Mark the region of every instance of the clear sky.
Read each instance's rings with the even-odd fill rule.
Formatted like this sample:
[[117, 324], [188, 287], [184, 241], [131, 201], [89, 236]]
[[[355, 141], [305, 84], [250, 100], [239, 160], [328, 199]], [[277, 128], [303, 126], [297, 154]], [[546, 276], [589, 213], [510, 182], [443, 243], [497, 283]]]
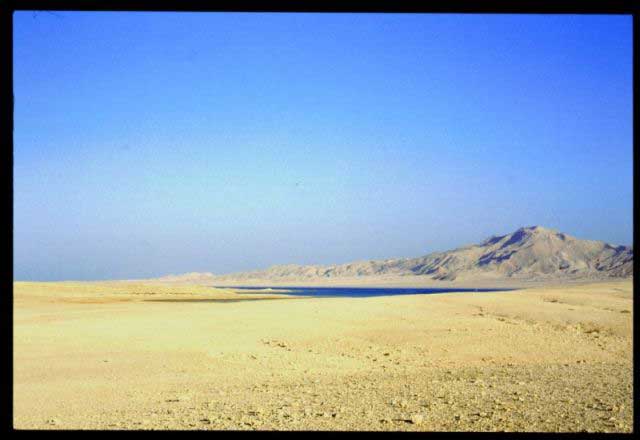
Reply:
[[632, 20], [630, 16], [556, 15], [322, 14], [18, 12], [14, 17], [14, 279], [27, 280], [139, 278], [194, 271], [225, 273], [288, 263], [327, 264], [358, 260], [417, 256], [481, 241], [491, 235], [509, 233], [521, 226], [544, 225], [576, 236], [628, 245], [632, 243]]

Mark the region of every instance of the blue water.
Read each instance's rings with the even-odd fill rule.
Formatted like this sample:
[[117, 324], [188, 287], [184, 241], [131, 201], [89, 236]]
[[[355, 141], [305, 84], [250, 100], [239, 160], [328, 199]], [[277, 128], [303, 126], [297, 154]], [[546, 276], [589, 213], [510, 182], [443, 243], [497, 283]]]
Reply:
[[239, 290], [247, 290], [246, 294], [257, 293], [269, 293], [271, 288], [275, 293], [302, 296], [331, 297], [369, 297], [422, 294], [434, 294], [456, 292], [472, 292], [472, 293], [508, 291], [515, 289], [481, 288], [483, 289], [465, 288], [381, 288], [355, 287], [305, 287], [263, 286], [223, 286]]

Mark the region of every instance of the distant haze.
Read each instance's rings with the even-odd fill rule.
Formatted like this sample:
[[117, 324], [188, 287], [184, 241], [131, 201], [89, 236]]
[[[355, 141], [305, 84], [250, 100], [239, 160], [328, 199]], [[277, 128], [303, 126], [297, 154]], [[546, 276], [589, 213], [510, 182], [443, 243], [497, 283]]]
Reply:
[[632, 245], [632, 16], [558, 15], [121, 13], [16, 12], [14, 16], [14, 280], [36, 280], [145, 278], [196, 271], [216, 274], [246, 271], [283, 264], [333, 264], [398, 257], [416, 257], [469, 244], [528, 225], [545, 225], [580, 238]]

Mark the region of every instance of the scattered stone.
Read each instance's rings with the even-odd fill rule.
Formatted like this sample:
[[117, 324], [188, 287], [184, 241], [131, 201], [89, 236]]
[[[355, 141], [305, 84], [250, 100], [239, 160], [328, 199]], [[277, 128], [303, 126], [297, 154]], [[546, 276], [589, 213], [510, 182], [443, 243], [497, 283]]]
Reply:
[[414, 424], [418, 425], [423, 423], [424, 421], [424, 416], [420, 414], [414, 414], [409, 419], [412, 424]]

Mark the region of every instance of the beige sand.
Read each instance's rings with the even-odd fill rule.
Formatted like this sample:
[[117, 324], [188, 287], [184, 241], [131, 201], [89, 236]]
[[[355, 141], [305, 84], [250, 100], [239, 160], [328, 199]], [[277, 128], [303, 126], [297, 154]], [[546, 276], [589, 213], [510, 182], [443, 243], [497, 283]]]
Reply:
[[213, 429], [346, 430], [601, 431], [630, 432], [632, 428], [632, 281], [499, 292], [362, 298], [281, 298], [271, 294], [241, 295], [227, 289], [122, 283], [14, 283], [14, 424], [16, 428], [57, 429]]

